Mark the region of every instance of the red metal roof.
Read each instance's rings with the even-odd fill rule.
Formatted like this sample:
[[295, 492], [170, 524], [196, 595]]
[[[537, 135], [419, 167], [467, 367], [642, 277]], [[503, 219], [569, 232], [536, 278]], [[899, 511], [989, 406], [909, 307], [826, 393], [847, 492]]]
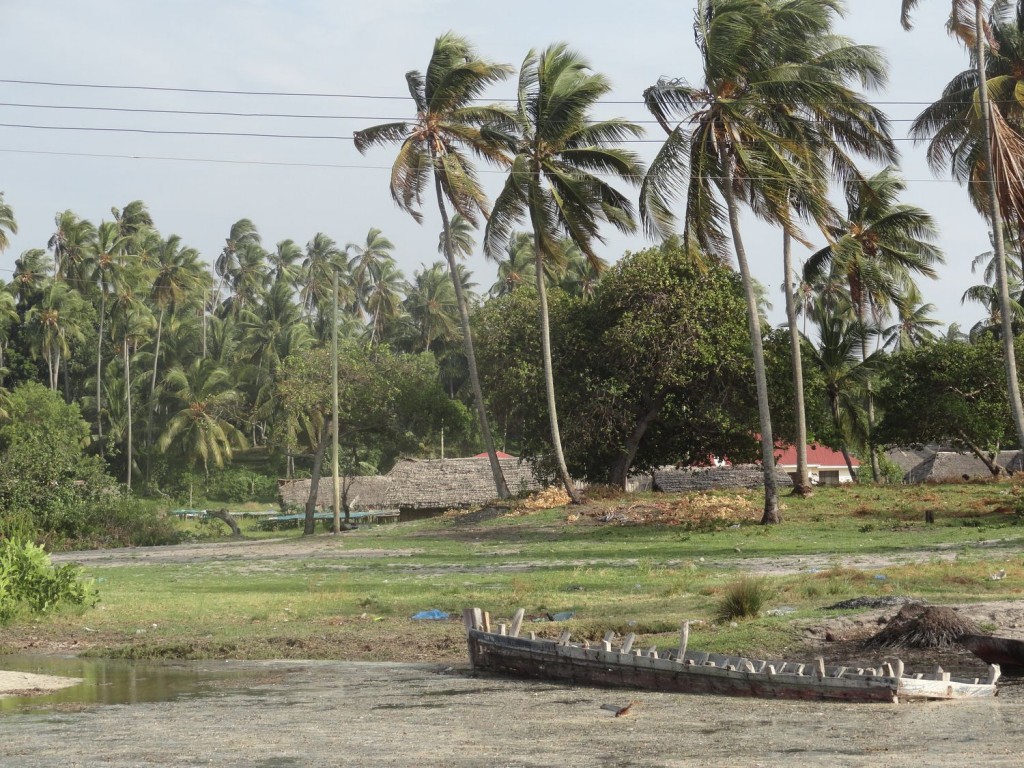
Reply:
[[[813, 465], [829, 467], [845, 467], [846, 463], [842, 453], [816, 443], [807, 445], [807, 459], [808, 465]], [[776, 446], [776, 464], [783, 465], [796, 465], [796, 446]], [[855, 467], [861, 466], [857, 458], [851, 456], [851, 464]]]
[[[517, 458], [513, 456], [501, 451], [496, 451], [497, 458], [502, 459], [506, 459]], [[485, 452], [474, 455], [473, 458], [488, 458], [488, 453]]]

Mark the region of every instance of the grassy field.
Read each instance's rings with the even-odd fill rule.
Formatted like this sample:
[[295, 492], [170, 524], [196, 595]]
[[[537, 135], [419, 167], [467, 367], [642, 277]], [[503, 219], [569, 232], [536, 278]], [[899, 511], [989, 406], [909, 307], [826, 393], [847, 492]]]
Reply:
[[[782, 526], [758, 526], [760, 494], [733, 493], [687, 496], [648, 494], [595, 500], [580, 508], [487, 510], [411, 523], [371, 526], [337, 536], [321, 533], [305, 539], [296, 531], [258, 534], [247, 522], [253, 541], [225, 548], [217, 526], [183, 522], [206, 541], [170, 557], [150, 561], [134, 552], [86, 563], [85, 574], [95, 580], [101, 599], [96, 609], [24, 620], [0, 629], [0, 652], [41, 650], [141, 657], [303, 658], [453, 660], [464, 656], [460, 613], [463, 606], [480, 606], [499, 619], [524, 606], [539, 634], [571, 630], [575, 636], [600, 637], [606, 629], [636, 632], [646, 644], [674, 645], [680, 619], [694, 620], [693, 646], [717, 651], [775, 655], [798, 648], [806, 624], [836, 612], [823, 610], [837, 601], [856, 596], [907, 595], [938, 603], [1024, 599], [1024, 515], [1018, 513], [1017, 487], [1007, 484], [968, 484], [943, 486], [821, 488], [809, 499], [786, 498]], [[733, 620], [719, 618], [724, 598], [747, 576], [763, 603], [757, 617]], [[412, 621], [412, 614], [432, 607], [452, 614], [452, 621]], [[548, 622], [547, 614], [573, 613], [567, 621]], [[934, 513], [935, 524], [925, 524], [925, 511]]]

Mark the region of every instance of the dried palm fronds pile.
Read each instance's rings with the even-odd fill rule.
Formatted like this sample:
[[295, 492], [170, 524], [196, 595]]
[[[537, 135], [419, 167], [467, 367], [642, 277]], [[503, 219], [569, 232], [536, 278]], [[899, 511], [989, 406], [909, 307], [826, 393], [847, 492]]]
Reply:
[[718, 523], [733, 524], [759, 520], [761, 515], [759, 507], [743, 495], [691, 494], [657, 501], [644, 500], [602, 509], [584, 509], [582, 514], [603, 522], [638, 525], [650, 524], [659, 525], [702, 525]]
[[952, 648], [962, 634], [975, 634], [980, 631], [973, 622], [961, 616], [951, 608], [938, 606], [926, 606], [920, 603], [908, 603], [902, 607], [898, 614], [892, 618], [882, 630], [864, 642], [864, 647], [879, 648]]
[[571, 500], [564, 488], [558, 487], [550, 487], [541, 491], [535, 492], [525, 499], [519, 506], [526, 510], [532, 510], [547, 509], [565, 506], [569, 504]]

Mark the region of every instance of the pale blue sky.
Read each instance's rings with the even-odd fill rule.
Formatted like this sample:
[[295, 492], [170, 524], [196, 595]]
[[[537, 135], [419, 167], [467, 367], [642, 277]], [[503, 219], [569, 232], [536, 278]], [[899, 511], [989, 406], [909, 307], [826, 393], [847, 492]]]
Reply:
[[[614, 82], [613, 104], [602, 104], [599, 115], [650, 120], [639, 101], [642, 90], [662, 76], [701, 79], [692, 37], [692, 3], [644, 0], [632, 3], [524, 1], [503, 8], [477, 0], [377, 0], [371, 3], [346, 0], [0, 0], [0, 79], [205, 89], [406, 96], [404, 72], [425, 68], [434, 38], [450, 28], [470, 38], [487, 58], [519, 65], [528, 49], [565, 39]], [[438, 225], [434, 205], [426, 206], [426, 223], [420, 227], [393, 205], [387, 190], [391, 151], [381, 149], [360, 157], [349, 141], [108, 133], [0, 127], [0, 187], [21, 228], [0, 260], [0, 278], [9, 279], [15, 258], [25, 249], [46, 246], [56, 212], [69, 208], [96, 223], [132, 199], [145, 200], [163, 234], [177, 233], [212, 263], [233, 221], [246, 216], [256, 223], [268, 247], [287, 237], [303, 244], [321, 230], [342, 244], [362, 240], [370, 227], [379, 227], [396, 245], [396, 258], [408, 277], [421, 265], [435, 261]], [[136, 114], [0, 106], [0, 123], [345, 136], [382, 118], [409, 116], [410, 100], [235, 96], [170, 92], [48, 87], [0, 83], [0, 103], [357, 116], [367, 119], [328, 120]], [[897, 0], [856, 0], [839, 30], [861, 43], [877, 45], [887, 53], [891, 68], [890, 88], [874, 97], [889, 112], [899, 139], [925, 102], [933, 100], [950, 77], [967, 66], [966, 54], [943, 30], [949, 2], [922, 2], [914, 33], [900, 29]], [[966, 201], [964, 189], [929, 173], [922, 148], [900, 140], [908, 201], [926, 207], [937, 219], [947, 260], [939, 281], [921, 286], [940, 319], [968, 327], [983, 314], [979, 306], [960, 306], [962, 290], [981, 279], [970, 274], [970, 259], [988, 248], [987, 227]], [[776, 323], [782, 311], [780, 236], [746, 218], [747, 243], [756, 276], [769, 287]], [[612, 261], [650, 243], [609, 232], [605, 257]], [[483, 290], [494, 281], [494, 267], [476, 256], [469, 264]], [[220, 163], [86, 156], [82, 155], [218, 159]], [[495, 99], [513, 95], [511, 84], [493, 89]], [[654, 143], [636, 146], [646, 156], [653, 155]], [[331, 168], [246, 162], [347, 166]]]

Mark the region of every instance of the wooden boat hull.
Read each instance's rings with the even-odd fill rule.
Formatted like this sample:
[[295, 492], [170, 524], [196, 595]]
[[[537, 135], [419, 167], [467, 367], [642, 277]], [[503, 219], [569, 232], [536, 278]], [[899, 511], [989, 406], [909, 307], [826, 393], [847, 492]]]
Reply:
[[569, 642], [570, 632], [563, 632], [559, 640], [519, 637], [525, 612], [518, 610], [509, 628], [502, 624], [492, 633], [488, 614], [476, 609], [466, 609], [463, 613], [472, 668], [513, 676], [571, 683], [671, 692], [802, 700], [827, 700], [857, 702], [894, 702], [911, 699], [951, 699], [995, 696], [1000, 672], [998, 665], [991, 665], [987, 681], [955, 679], [938, 667], [930, 674], [905, 674], [901, 660], [872, 669], [827, 667], [820, 657], [812, 664], [747, 659], [686, 650], [690, 625], [681, 626], [679, 654], [668, 652], [660, 656], [656, 649], [633, 650], [634, 634], [626, 635], [617, 651], [612, 649], [613, 632], [609, 632], [597, 647]]
[[879, 677], [867, 679], [825, 678], [818, 680], [808, 675], [755, 673], [712, 666], [681, 663], [673, 659], [665, 659], [559, 644], [555, 641], [508, 637], [471, 630], [469, 637], [470, 655], [474, 668], [513, 676], [562, 681], [570, 683], [683, 693], [710, 694], [801, 700], [826, 700], [894, 703], [897, 699], [899, 684], [895, 678]]
[[998, 664], [1004, 673], [1016, 676], [1024, 675], [1024, 641], [1015, 639], [984, 635], [964, 635], [957, 641], [980, 659], [990, 664]]

